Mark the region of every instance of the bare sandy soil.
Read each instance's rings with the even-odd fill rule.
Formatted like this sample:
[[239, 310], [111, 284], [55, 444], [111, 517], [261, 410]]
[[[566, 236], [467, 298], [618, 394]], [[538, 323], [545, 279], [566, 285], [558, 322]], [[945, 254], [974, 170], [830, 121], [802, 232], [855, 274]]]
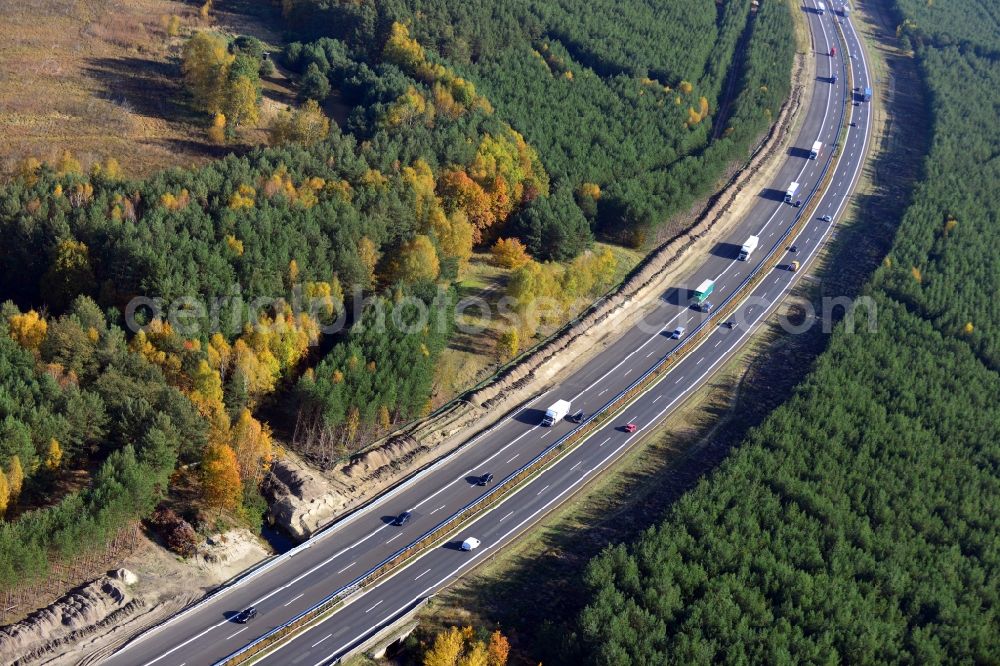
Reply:
[[100, 577], [72, 591], [55, 603], [32, 614], [22, 622], [0, 629], [0, 663], [68, 665], [97, 662], [133, 635], [165, 620], [178, 611], [202, 598], [205, 594], [268, 557], [272, 552], [259, 538], [242, 529], [215, 536], [202, 546], [195, 557], [185, 561], [148, 540], [122, 563], [122, 569], [132, 573], [127, 582], [114, 575]]

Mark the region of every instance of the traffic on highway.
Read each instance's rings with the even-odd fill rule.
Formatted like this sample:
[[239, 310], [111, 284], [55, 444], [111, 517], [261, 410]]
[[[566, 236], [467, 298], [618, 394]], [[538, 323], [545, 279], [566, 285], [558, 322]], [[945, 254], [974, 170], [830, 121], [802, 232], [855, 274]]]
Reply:
[[[664, 377], [558, 461], [452, 535], [379, 582], [348, 597], [345, 605], [277, 646], [257, 663], [314, 666], [336, 662], [355, 646], [494, 553], [610, 465], [698, 387], [731, 356], [780, 301], [826, 241], [849, 200], [867, 151], [871, 124], [870, 107], [863, 92], [872, 86], [862, 45], [849, 18], [807, 10], [816, 59], [815, 85], [793, 146], [773, 182], [741, 222], [684, 283], [670, 287], [643, 320], [566, 379], [481, 434], [452, 455], [253, 574], [129, 643], [105, 663], [174, 666], [217, 663], [349, 584], [455, 512], [481, 496], [593, 414], [679, 346], [685, 344], [700, 325], [712, 327], [708, 334], [690, 346]], [[731, 298], [771, 251], [780, 253], [778, 262], [728, 316], [710, 320], [715, 309]], [[810, 216], [795, 237], [786, 237], [795, 220], [807, 210]], [[712, 288], [700, 300], [697, 293], [708, 281]], [[791, 200], [785, 195], [796, 184]]]

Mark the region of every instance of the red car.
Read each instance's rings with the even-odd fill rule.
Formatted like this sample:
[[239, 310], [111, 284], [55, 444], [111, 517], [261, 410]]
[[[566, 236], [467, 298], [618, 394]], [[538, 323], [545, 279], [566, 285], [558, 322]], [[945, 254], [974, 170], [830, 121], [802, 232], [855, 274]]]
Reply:
[[830, 51], [830, 56], [835, 56], [836, 54], [836, 48], [834, 47], [832, 47]]
[[628, 423], [624, 428], [625, 432], [630, 433], [634, 433], [637, 429], [637, 425], [634, 423]]

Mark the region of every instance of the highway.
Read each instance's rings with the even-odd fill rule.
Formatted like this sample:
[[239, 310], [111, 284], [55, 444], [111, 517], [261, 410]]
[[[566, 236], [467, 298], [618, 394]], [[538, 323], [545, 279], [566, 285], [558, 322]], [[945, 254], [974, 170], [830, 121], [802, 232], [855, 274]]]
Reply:
[[[732, 318], [740, 323], [733, 329], [718, 325], [659, 382], [579, 446], [498, 505], [481, 515], [446, 543], [431, 549], [380, 583], [353, 596], [343, 608], [284, 644], [261, 663], [313, 666], [331, 663], [423, 598], [439, 590], [525, 530], [606, 467], [706, 380], [740, 345], [788, 291], [799, 274], [785, 269], [793, 258], [806, 265], [822, 245], [845, 206], [860, 173], [870, 134], [869, 103], [850, 103], [855, 93], [847, 88], [846, 67], [851, 67], [856, 88], [872, 86], [859, 38], [848, 19], [806, 11], [816, 52], [816, 82], [793, 147], [770, 188], [764, 191], [734, 231], [686, 281], [667, 290], [644, 320], [550, 391], [480, 435], [458, 453], [312, 539], [309, 546], [140, 637], [103, 662], [116, 665], [191, 666], [213, 664], [336, 591], [486, 491], [473, 481], [486, 472], [501, 480], [575, 426], [565, 421], [550, 428], [539, 425], [546, 406], [562, 397], [589, 414], [606, 403], [680, 343], [668, 334], [680, 325], [690, 332], [708, 316], [689, 308], [688, 289], [709, 278], [717, 282], [712, 302], [719, 303], [735, 290], [805, 208], [807, 197], [818, 183], [841, 128], [853, 120], [857, 127], [848, 127], [841, 160], [815, 210], [797, 237], [782, 244], [779, 266], [766, 275]], [[741, 245], [751, 235], [760, 235], [760, 246], [748, 262], [735, 259]], [[801, 183], [802, 209], [782, 202], [782, 195], [792, 180]], [[246, 625], [233, 622], [232, 615], [251, 604], [258, 608], [258, 617]], [[483, 545], [470, 553], [457, 549], [467, 535], [480, 539]], [[391, 524], [391, 519], [406, 509], [414, 515], [402, 528]], [[816, 139], [825, 144], [818, 159], [808, 159], [808, 150]], [[834, 22], [840, 22], [847, 37], [846, 49], [838, 40]], [[638, 431], [628, 434], [621, 426], [632, 421]], [[833, 224], [818, 218], [830, 214]], [[784, 249], [794, 243], [796, 254]], [[828, 56], [834, 45], [838, 55]]]

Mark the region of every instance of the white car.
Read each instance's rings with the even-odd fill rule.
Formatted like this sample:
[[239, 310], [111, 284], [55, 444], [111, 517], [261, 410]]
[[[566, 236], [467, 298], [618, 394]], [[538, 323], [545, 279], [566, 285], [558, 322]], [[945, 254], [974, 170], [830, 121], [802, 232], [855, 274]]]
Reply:
[[481, 543], [478, 539], [473, 537], [469, 537], [462, 542], [461, 546], [461, 550], [466, 551], [471, 551], [479, 547]]

